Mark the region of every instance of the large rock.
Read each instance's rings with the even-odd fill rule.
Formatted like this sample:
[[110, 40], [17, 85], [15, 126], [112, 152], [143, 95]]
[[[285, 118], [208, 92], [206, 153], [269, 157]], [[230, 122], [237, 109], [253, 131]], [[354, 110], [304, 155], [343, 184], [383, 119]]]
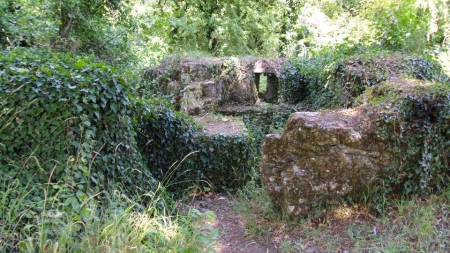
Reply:
[[331, 205], [343, 197], [357, 199], [370, 187], [370, 182], [380, 174], [384, 172], [383, 168], [389, 164], [392, 156], [388, 152], [386, 141], [380, 138], [374, 133], [371, 122], [367, 120], [361, 115], [366, 113], [361, 109], [344, 110], [329, 112], [299, 112], [291, 115], [283, 133], [268, 135], [263, 142], [263, 154], [261, 164], [261, 170], [263, 183], [276, 207], [280, 208], [292, 217], [307, 215], [318, 208]]

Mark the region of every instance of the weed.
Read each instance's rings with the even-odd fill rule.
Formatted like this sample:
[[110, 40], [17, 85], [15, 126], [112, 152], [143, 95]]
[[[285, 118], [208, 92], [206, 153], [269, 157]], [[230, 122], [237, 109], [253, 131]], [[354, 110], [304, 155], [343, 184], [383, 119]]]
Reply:
[[[154, 191], [139, 195], [133, 195], [132, 201], [121, 183], [113, 183], [105, 190], [83, 181], [75, 183], [65, 180], [81, 170], [86, 173], [94, 169], [92, 165], [97, 156], [86, 156], [84, 152], [77, 151], [75, 156], [69, 157], [67, 161], [54, 161], [62, 167], [58, 177], [54, 171], [60, 167], [54, 166], [49, 172], [44, 169], [39, 158], [31, 155], [25, 160], [34, 161], [34, 170], [24, 166], [17, 166], [14, 160], [9, 164], [0, 164], [0, 252], [159, 252], [204, 252], [212, 251], [212, 245], [218, 236], [218, 232], [206, 224], [214, 217], [214, 213], [192, 210], [185, 214], [178, 214], [173, 208], [172, 199], [167, 196], [161, 183]], [[49, 149], [42, 142], [39, 147]], [[7, 124], [13, 119], [4, 119]], [[82, 165], [89, 165], [84, 170]], [[43, 180], [36, 180], [37, 175]], [[0, 128], [0, 133], [6, 133]]]

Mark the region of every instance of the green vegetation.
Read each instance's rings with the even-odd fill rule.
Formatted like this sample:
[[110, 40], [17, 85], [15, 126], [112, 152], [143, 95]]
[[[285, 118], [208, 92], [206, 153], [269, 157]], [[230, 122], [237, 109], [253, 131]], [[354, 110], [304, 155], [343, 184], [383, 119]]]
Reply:
[[[40, 182], [52, 181], [60, 178], [66, 183], [87, 192], [91, 189], [105, 189], [117, 182], [128, 184], [138, 181], [137, 174], [142, 174], [140, 183], [144, 186], [143, 193], [151, 189], [152, 174], [144, 171], [139, 173], [131, 169], [141, 167], [142, 160], [136, 148], [134, 134], [131, 127], [131, 118], [133, 114], [132, 104], [127, 93], [129, 86], [125, 79], [125, 75], [91, 57], [80, 57], [67, 53], [53, 53], [51, 51], [20, 48], [6, 51], [0, 56], [1, 84], [2, 117], [0, 121], [2, 134], [0, 140], [3, 145], [0, 161], [5, 166], [2, 172], [13, 171], [17, 168], [28, 168], [29, 176]], [[45, 172], [32, 177], [39, 170]]]
[[232, 191], [238, 187], [243, 186], [248, 179], [249, 172], [257, 166], [258, 157], [256, 143], [252, 135], [244, 135], [228, 136], [224, 134], [214, 135], [207, 135], [195, 129], [193, 120], [180, 113], [175, 112], [166, 105], [159, 105], [140, 109], [144, 119], [135, 125], [138, 135], [137, 140], [138, 146], [146, 160], [147, 166], [152, 169], [153, 175], [173, 192], [180, 194], [189, 189], [196, 192], [198, 186], [203, 192], [205, 189], [217, 191]]
[[249, 236], [257, 237], [263, 241], [273, 242], [274, 240], [278, 242], [280, 252], [333, 252], [337, 251], [362, 252], [447, 252], [450, 248], [448, 227], [450, 223], [449, 209], [450, 201], [450, 194], [448, 189], [435, 195], [396, 200], [381, 214], [374, 216], [367, 206], [361, 205], [351, 205], [345, 204], [330, 211], [318, 218], [307, 217], [296, 220], [289, 220], [276, 214], [269, 201], [269, 197], [262, 187], [255, 186], [255, 182], [250, 182], [237, 196], [233, 204], [244, 219]]
[[[0, 230], [0, 252], [100, 252], [109, 251], [132, 252], [199, 252], [210, 251], [212, 243], [217, 237], [219, 231], [204, 225], [215, 217], [213, 212], [203, 212], [193, 209], [184, 215], [179, 214], [173, 209], [161, 210], [160, 205], [162, 200], [158, 198], [152, 198], [152, 202], [147, 202], [145, 207], [129, 198], [118, 190], [100, 192], [89, 198], [85, 198], [82, 203], [75, 203], [67, 197], [68, 206], [64, 208], [55, 208], [55, 201], [67, 198], [58, 193], [47, 195], [47, 191], [40, 189], [45, 199], [34, 198], [30, 200], [25, 199], [37, 189], [31, 184], [21, 187], [18, 179], [12, 181], [9, 177], [1, 181], [1, 196], [0, 216], [2, 223]], [[28, 214], [34, 210], [34, 205], [43, 206], [39, 213], [33, 213], [33, 217], [27, 218]], [[63, 188], [60, 182], [53, 185]], [[102, 198], [101, 203], [95, 198]]]
[[[249, 235], [268, 235], [283, 223], [296, 232], [292, 224], [303, 229], [294, 238], [280, 240], [282, 252], [350, 250], [356, 251], [448, 251], [448, 204], [450, 117], [449, 79], [450, 67], [450, 11], [447, 0], [388, 0], [376, 1], [334, 0], [206, 1], [68, 0], [1, 0], [0, 8], [0, 252], [210, 252], [219, 232], [208, 225], [215, 214], [194, 209], [179, 213], [176, 207], [178, 200], [191, 192], [219, 191], [238, 192], [237, 207], [247, 220]], [[258, 169], [260, 141], [265, 133], [280, 132], [289, 113], [294, 109], [323, 109], [349, 107], [364, 104], [389, 107], [387, 114], [377, 114], [378, 134], [391, 141], [398, 167], [389, 168], [394, 174], [378, 183], [360, 204], [347, 203], [341, 207], [351, 213], [343, 224], [329, 212], [320, 221], [312, 218], [291, 222], [277, 216], [260, 184]], [[281, 76], [280, 103], [290, 103], [288, 108], [269, 106], [245, 118], [248, 136], [209, 136], [201, 133], [190, 118], [168, 105], [171, 97], [164, 97], [161, 83], [172, 81], [179, 55], [210, 56], [246, 55], [290, 58]], [[427, 81], [427, 86], [417, 87], [417, 80], [402, 88], [391, 77]], [[157, 80], [148, 81], [154, 74], [142, 70], [163, 61]], [[239, 78], [237, 73], [228, 74], [236, 66], [231, 57], [220, 73]], [[371, 217], [373, 209], [380, 211], [377, 217]]]
[[299, 103], [309, 107], [313, 110], [322, 109], [354, 107], [354, 99], [363, 93], [367, 87], [378, 85], [393, 77], [406, 78], [413, 78], [421, 80], [444, 82], [448, 82], [448, 77], [443, 72], [440, 64], [430, 57], [424, 56], [416, 56], [383, 52], [376, 53], [369, 53], [346, 57], [342, 59], [331, 59], [327, 56], [320, 55], [313, 59], [299, 59], [293, 60], [287, 63], [285, 71], [281, 74], [282, 82], [280, 94], [280, 99], [285, 102], [294, 104]]
[[[384, 185], [378, 194], [386, 196], [390, 193], [404, 193], [415, 196], [444, 191], [447, 187], [449, 179], [448, 172], [450, 156], [448, 152], [450, 135], [449, 121], [450, 115], [450, 88], [448, 84], [438, 84], [427, 86], [418, 86], [409, 92], [397, 92], [396, 96], [384, 99], [383, 104], [390, 108], [390, 112], [378, 116], [379, 134], [393, 144], [389, 147], [395, 155], [397, 166], [386, 169], [395, 173], [384, 181]], [[378, 96], [383, 95], [389, 88], [379, 87], [375, 92]], [[397, 90], [395, 86], [390, 90]]]
[[171, 54], [213, 55], [217, 56], [256, 55], [275, 57], [309, 57], [317, 54], [328, 55], [351, 55], [372, 48], [413, 53], [421, 53], [425, 51], [435, 51], [442, 55], [449, 55], [442, 50], [448, 46], [450, 31], [448, 24], [449, 10], [446, 0], [423, 1], [419, 0], [402, 0], [364, 1], [344, 0], [340, 1], [328, 0], [315, 1], [309, 0], [231, 1], [196, 0], [178, 1], [148, 1], [144, 2], [132, 0], [102, 1], [73, 0], [61, 2], [54, 0], [23, 0], [15, 1], [5, 0], [0, 3], [0, 44], [4, 49], [18, 46], [45, 47], [79, 53], [92, 53], [110, 64], [132, 69], [160, 61]]

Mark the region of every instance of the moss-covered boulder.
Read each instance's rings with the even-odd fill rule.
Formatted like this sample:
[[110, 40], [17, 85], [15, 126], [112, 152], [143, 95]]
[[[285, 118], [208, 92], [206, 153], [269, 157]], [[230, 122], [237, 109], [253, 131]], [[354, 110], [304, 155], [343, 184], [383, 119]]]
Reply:
[[384, 167], [390, 164], [392, 155], [387, 148], [385, 141], [375, 134], [374, 130], [362, 115], [366, 112], [360, 108], [356, 109], [327, 112], [299, 112], [291, 115], [282, 134], [268, 135], [263, 142], [263, 154], [261, 164], [262, 180], [276, 206], [292, 216], [306, 215], [316, 208], [334, 203], [342, 197], [350, 196], [358, 199], [372, 179], [382, 173]]

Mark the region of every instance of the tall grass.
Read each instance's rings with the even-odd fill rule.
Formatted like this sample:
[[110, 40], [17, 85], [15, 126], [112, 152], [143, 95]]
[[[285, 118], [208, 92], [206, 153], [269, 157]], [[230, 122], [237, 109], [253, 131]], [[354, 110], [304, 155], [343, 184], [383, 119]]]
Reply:
[[[217, 231], [206, 225], [214, 217], [214, 213], [210, 212], [203, 213], [197, 210], [191, 210], [184, 214], [177, 213], [175, 209], [161, 209], [160, 201], [164, 201], [155, 196], [145, 207], [123, 195], [118, 189], [112, 193], [102, 192], [102, 204], [93, 198], [87, 201], [82, 208], [75, 209], [71, 212], [54, 209], [44, 209], [41, 213], [34, 215], [29, 218], [25, 216], [31, 208], [24, 208], [23, 205], [28, 206], [41, 204], [51, 206], [51, 203], [39, 203], [27, 202], [28, 193], [37, 189], [29, 185], [19, 192], [18, 181], [14, 180], [8, 184], [3, 181], [0, 197], [0, 252], [205, 252], [212, 251], [212, 245], [217, 235]], [[43, 201], [49, 201], [50, 195]]]

